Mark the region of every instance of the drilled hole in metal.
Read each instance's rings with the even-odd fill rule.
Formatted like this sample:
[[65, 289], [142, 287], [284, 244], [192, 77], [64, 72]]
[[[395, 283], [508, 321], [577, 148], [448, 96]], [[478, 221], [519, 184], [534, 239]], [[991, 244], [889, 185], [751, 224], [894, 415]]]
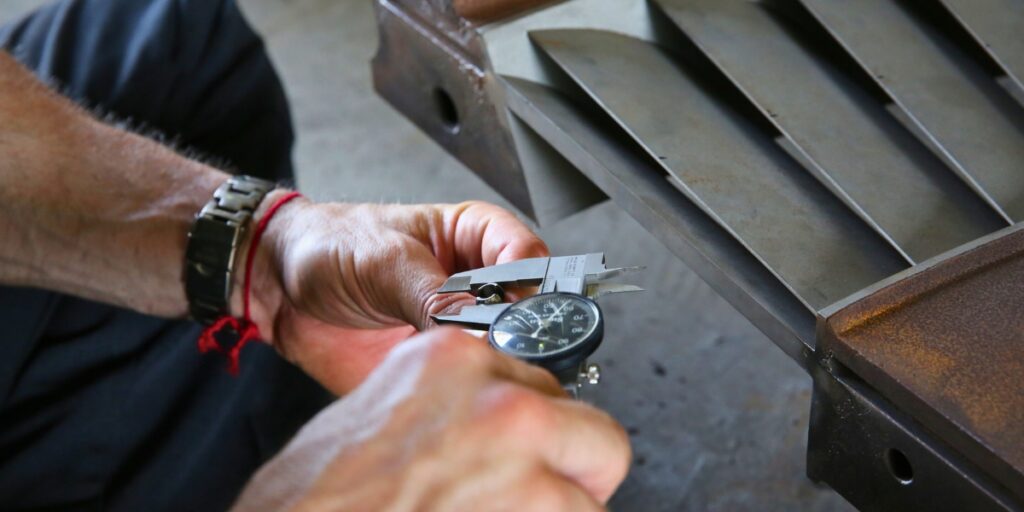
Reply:
[[452, 133], [457, 133], [460, 128], [460, 120], [458, 110], [452, 98], [448, 92], [441, 88], [436, 88], [433, 95], [436, 109], [444, 126]]
[[887, 466], [891, 475], [899, 482], [904, 485], [909, 485], [914, 479], [913, 468], [909, 460], [903, 452], [895, 448], [891, 448], [886, 451], [885, 457]]

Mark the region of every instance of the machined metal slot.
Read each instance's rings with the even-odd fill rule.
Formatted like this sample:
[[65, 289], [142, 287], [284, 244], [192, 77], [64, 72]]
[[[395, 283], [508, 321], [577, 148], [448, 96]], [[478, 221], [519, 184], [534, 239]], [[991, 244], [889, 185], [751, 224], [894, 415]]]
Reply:
[[783, 134], [782, 146], [798, 161], [804, 164], [818, 179], [912, 263], [919, 262], [1008, 225], [1005, 221], [951, 173], [949, 169], [889, 116], [882, 105], [826, 61], [815, 56], [804, 47], [763, 7], [745, 0], [660, 0], [656, 1], [679, 28]]
[[518, 78], [504, 77], [508, 107], [523, 125], [521, 129], [531, 131], [577, 168], [627, 212], [656, 236], [795, 361], [805, 368], [814, 349], [815, 315], [755, 258], [726, 231], [684, 196], [666, 184], [666, 174], [619, 128], [601, 113], [593, 113], [554, 89]]
[[983, 69], [937, 31], [891, 0], [860, 0], [853, 2], [834, 0], [802, 0], [802, 4], [852, 55], [897, 104], [954, 166], [954, 170], [980, 195], [1011, 221], [1024, 220], [1024, 111]]
[[940, 0], [946, 7], [960, 22], [981, 46], [1006, 73], [1005, 87], [1024, 104], [1024, 47], [1024, 1], [1018, 0]]
[[688, 197], [739, 241], [811, 309], [820, 309], [907, 266], [899, 255], [749, 122], [712, 97], [664, 51], [653, 44], [623, 35], [591, 30], [553, 30], [530, 33], [534, 41], [602, 108], [645, 149], [654, 161], [684, 184]]

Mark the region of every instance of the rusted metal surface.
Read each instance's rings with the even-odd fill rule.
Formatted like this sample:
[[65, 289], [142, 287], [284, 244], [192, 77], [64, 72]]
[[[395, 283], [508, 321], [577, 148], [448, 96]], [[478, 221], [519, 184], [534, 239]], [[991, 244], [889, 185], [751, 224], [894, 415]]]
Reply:
[[837, 369], [820, 366], [811, 370], [814, 382], [807, 450], [807, 474], [812, 480], [827, 484], [862, 511], [890, 511], [923, 510], [931, 512], [955, 512], [1012, 511], [1022, 508], [1004, 488], [950, 447], [940, 442], [912, 418], [883, 398], [866, 383]]
[[826, 358], [831, 356], [876, 388], [883, 396], [910, 415], [1024, 501], [1024, 229], [1012, 229], [1006, 234], [895, 282], [835, 312], [820, 325], [818, 340]]

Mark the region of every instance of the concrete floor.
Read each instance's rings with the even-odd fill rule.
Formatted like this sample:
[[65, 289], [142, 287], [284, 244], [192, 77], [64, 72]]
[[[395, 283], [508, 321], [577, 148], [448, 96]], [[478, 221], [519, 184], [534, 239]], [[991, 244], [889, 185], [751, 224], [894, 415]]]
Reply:
[[[644, 265], [648, 269], [635, 280], [648, 290], [643, 294], [602, 299], [608, 320], [606, 342], [594, 357], [604, 368], [604, 378], [593, 400], [627, 426], [633, 441], [636, 461], [626, 482], [611, 503], [614, 511], [728, 510], [847, 510], [851, 507], [831, 490], [815, 487], [804, 477], [804, 456], [811, 381], [768, 340], [641, 227], [614, 205], [607, 202], [539, 231], [557, 255], [604, 250], [611, 265]], [[368, 62], [377, 47], [371, 0], [242, 0], [247, 15], [265, 37], [292, 103], [299, 138], [295, 154], [300, 189], [321, 200], [408, 202], [453, 202], [477, 198], [504, 204], [500, 197], [377, 97], [371, 89]], [[0, 0], [0, 23], [42, 2], [37, 0]]]

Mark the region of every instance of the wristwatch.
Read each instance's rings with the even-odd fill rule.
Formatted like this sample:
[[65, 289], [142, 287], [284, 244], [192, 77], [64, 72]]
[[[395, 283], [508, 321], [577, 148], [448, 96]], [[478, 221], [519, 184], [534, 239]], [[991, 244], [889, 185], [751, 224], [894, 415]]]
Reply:
[[232, 176], [215, 191], [213, 197], [198, 213], [188, 236], [184, 279], [190, 314], [193, 319], [207, 325], [228, 313], [232, 288], [232, 272], [237, 248], [252, 218], [254, 212], [266, 195], [276, 187], [276, 183], [248, 176]]

